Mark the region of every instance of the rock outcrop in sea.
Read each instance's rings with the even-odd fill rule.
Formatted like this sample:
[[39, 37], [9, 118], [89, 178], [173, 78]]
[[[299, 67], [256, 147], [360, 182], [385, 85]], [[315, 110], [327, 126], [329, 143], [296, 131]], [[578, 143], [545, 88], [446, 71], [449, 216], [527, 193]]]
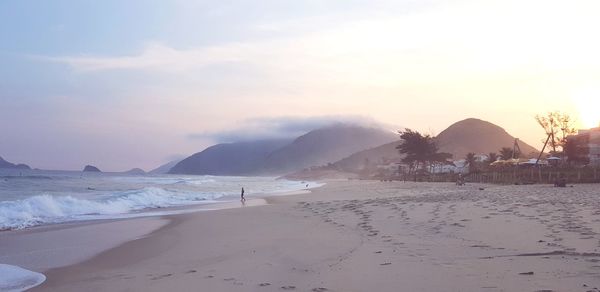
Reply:
[[90, 165], [86, 165], [83, 170], [85, 172], [102, 172], [97, 167]]

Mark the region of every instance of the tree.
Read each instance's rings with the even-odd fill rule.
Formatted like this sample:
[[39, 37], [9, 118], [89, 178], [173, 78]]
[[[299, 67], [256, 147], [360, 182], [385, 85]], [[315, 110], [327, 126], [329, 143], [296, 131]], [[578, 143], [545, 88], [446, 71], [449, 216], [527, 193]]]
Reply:
[[487, 163], [490, 164], [498, 160], [499, 157], [497, 153], [493, 152], [491, 152], [488, 154]]
[[396, 147], [400, 153], [406, 156], [401, 160], [408, 164], [412, 168], [418, 169], [426, 163], [431, 155], [431, 153], [437, 151], [436, 147], [429, 135], [424, 136], [420, 133], [407, 128], [405, 131], [399, 131], [400, 137], [404, 142]]
[[432, 163], [445, 161], [445, 160], [452, 156], [446, 153], [439, 153], [436, 143], [430, 135], [423, 135], [417, 131], [406, 128], [404, 131], [399, 131], [400, 137], [403, 142], [395, 148], [402, 154], [406, 156], [401, 160], [409, 166], [409, 172], [414, 171], [416, 181], [417, 178], [416, 174], [419, 169], [424, 169]]
[[470, 152], [469, 154], [468, 152], [465, 158], [465, 164], [468, 165], [469, 171], [469, 173], [476, 171], [476, 165], [477, 161], [476, 160], [475, 153]]
[[568, 136], [576, 133], [572, 118], [568, 114], [555, 111], [557, 112], [550, 112], [545, 115], [536, 115], [535, 119], [544, 130], [547, 136], [542, 153], [548, 144], [551, 148], [551, 154], [555, 156], [558, 152], [556, 147], [560, 147], [563, 152], [568, 138]]
[[513, 158], [513, 156], [514, 152], [512, 148], [507, 147], [503, 147], [499, 150], [500, 156], [503, 160], [508, 160]]
[[449, 153], [441, 152], [436, 152], [438, 153], [434, 153], [431, 158], [432, 158], [431, 162], [441, 163], [445, 163], [452, 159], [453, 155]]
[[452, 164], [449, 159], [452, 159], [453, 155], [449, 153], [441, 152], [439, 152], [432, 155], [430, 163], [432, 168], [433, 169], [438, 166], [442, 166], [448, 164]]

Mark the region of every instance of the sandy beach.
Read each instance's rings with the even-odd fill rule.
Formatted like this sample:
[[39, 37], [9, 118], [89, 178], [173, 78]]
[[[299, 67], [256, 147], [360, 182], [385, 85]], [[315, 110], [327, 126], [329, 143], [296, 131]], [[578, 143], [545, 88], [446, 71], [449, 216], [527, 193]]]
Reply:
[[566, 188], [555, 188], [545, 185], [513, 186], [481, 185], [472, 184], [461, 187], [446, 183], [415, 183], [367, 181], [329, 181], [326, 185], [306, 194], [271, 197], [266, 205], [165, 216], [168, 223], [147, 235], [124, 243], [77, 264], [45, 271], [48, 280], [33, 291], [599, 291], [600, 285], [600, 190], [597, 185], [577, 185]]

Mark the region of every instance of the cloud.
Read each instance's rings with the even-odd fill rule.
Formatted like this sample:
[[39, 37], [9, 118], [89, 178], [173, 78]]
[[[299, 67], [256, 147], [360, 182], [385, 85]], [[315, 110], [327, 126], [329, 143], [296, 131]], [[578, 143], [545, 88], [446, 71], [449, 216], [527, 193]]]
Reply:
[[78, 56], [56, 57], [46, 57], [42, 59], [54, 62], [64, 63], [70, 66], [77, 71], [84, 72], [95, 71], [118, 70], [147, 70], [170, 71], [184, 71], [191, 68], [206, 66], [211, 64], [227, 62], [239, 62], [248, 59], [241, 53], [249, 50], [249, 46], [242, 44], [231, 44], [220, 46], [198, 48], [183, 50], [179, 50], [168, 46], [158, 42], [152, 42], [147, 44], [139, 54], [128, 56]]
[[[280, 30], [280, 34], [272, 38], [256, 38], [197, 47], [182, 48], [159, 42], [147, 43], [138, 54], [123, 56], [79, 56], [45, 57], [51, 61], [66, 64], [80, 73], [125, 70], [138, 72], [186, 74], [171, 84], [170, 88], [180, 88], [178, 80], [209, 80], [219, 72], [213, 65], [231, 65], [228, 76], [219, 76], [219, 80], [231, 81], [230, 77], [245, 80], [252, 86], [259, 84], [264, 88], [297, 87], [305, 91], [314, 88], [336, 88], [353, 92], [363, 87], [394, 88], [401, 86], [413, 86], [466, 83], [473, 84], [485, 78], [498, 80], [508, 76], [519, 79], [537, 76], [576, 81], [597, 75], [600, 61], [596, 53], [600, 47], [600, 42], [589, 36], [598, 22], [593, 9], [585, 10], [587, 1], [581, 1], [571, 7], [537, 0], [526, 4], [516, 1], [486, 1], [482, 3], [470, 1], [459, 1], [450, 5], [437, 5], [405, 15], [330, 20], [323, 18], [257, 24], [257, 30]], [[284, 34], [289, 31], [298, 31], [296, 23], [323, 23], [323, 29]], [[572, 21], [556, 22], [557, 15], [566, 15]], [[240, 83], [227, 83], [220, 91], [226, 91]], [[544, 11], [533, 18], [530, 13], [539, 9]], [[222, 84], [214, 80], [210, 85]]]
[[292, 117], [256, 118], [244, 120], [239, 128], [230, 130], [207, 132], [188, 135], [190, 139], [208, 139], [220, 143], [269, 139], [282, 139], [295, 138], [315, 129], [340, 124], [358, 125], [367, 127], [388, 128], [392, 128], [368, 117], [355, 115], [335, 116]]

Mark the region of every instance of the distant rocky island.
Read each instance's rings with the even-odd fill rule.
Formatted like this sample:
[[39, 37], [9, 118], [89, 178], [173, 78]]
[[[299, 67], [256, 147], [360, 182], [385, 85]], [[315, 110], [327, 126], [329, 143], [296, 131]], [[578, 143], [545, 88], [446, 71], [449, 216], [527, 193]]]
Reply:
[[31, 169], [28, 165], [24, 164], [17, 164], [9, 162], [0, 157], [0, 169], [16, 169], [29, 170]]
[[143, 169], [139, 168], [133, 168], [133, 169], [123, 172], [124, 174], [135, 175], [145, 175], [146, 173]]
[[83, 170], [85, 172], [101, 172], [100, 169], [94, 166], [90, 165], [86, 165]]

